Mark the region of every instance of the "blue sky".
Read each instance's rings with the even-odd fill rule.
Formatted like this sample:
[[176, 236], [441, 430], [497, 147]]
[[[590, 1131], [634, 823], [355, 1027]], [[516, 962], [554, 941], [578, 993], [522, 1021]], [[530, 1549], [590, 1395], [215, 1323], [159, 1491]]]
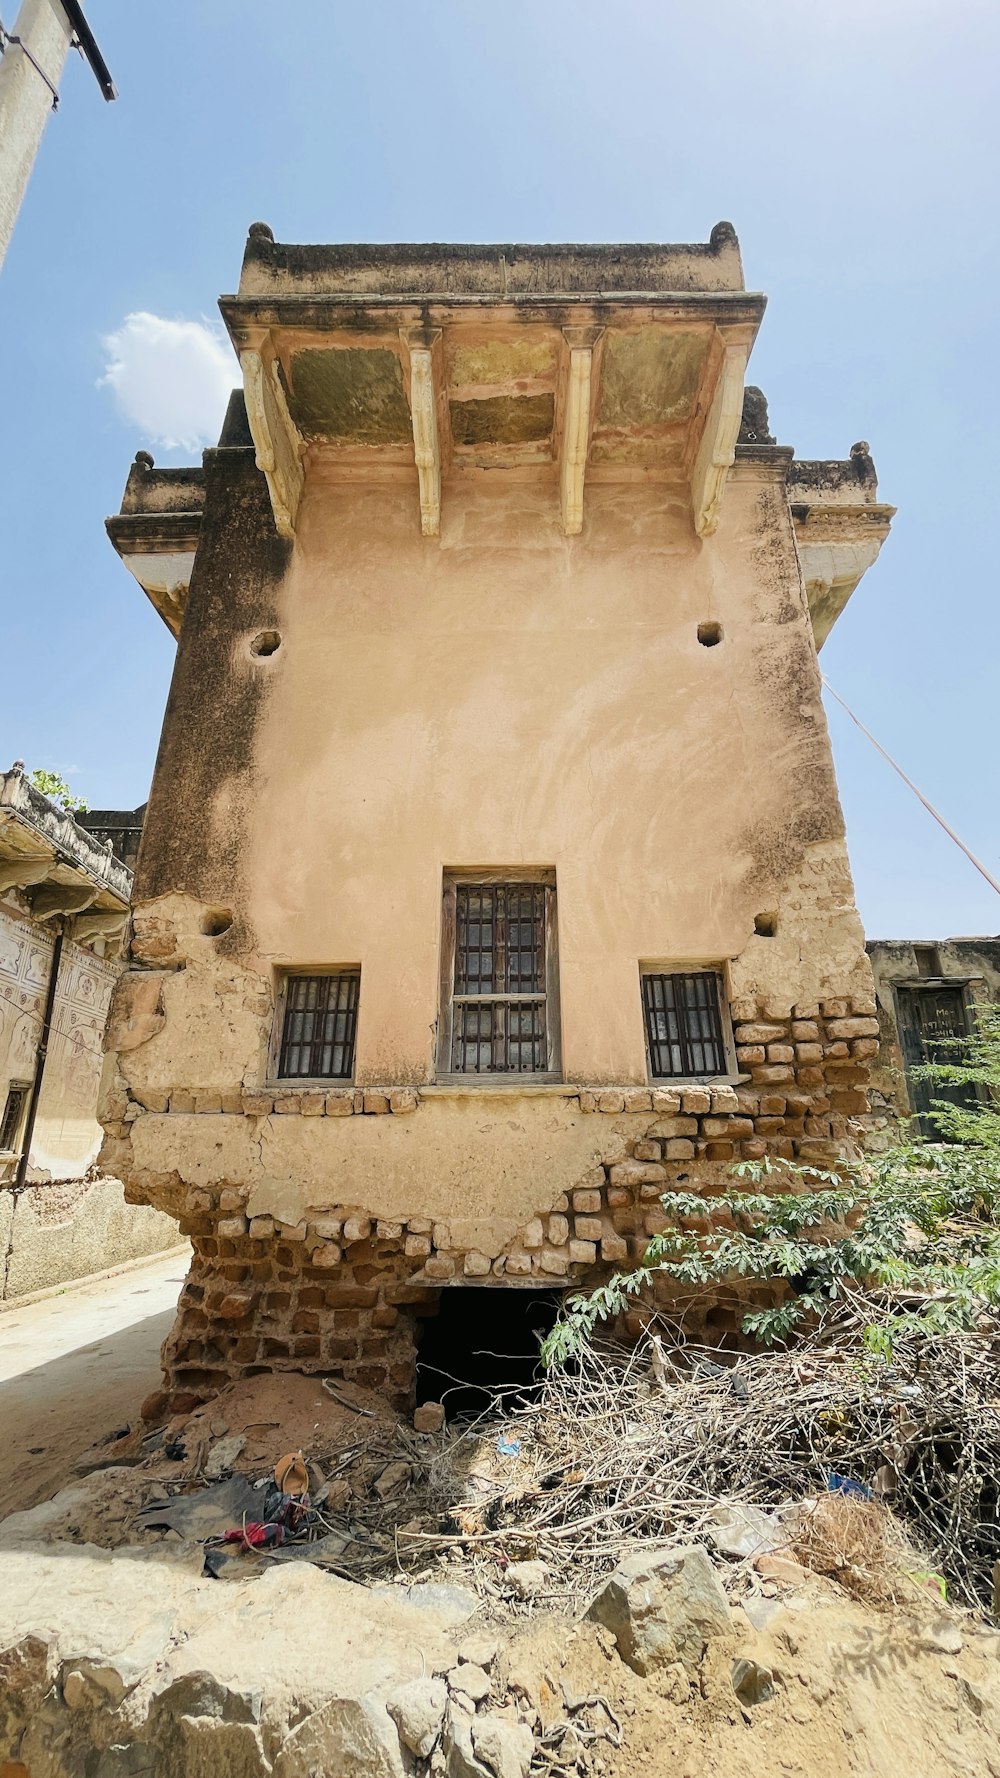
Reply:
[[[770, 298], [749, 374], [768, 394], [773, 433], [803, 456], [844, 456], [858, 437], [871, 441], [883, 498], [899, 506], [893, 534], [822, 653], [826, 674], [992, 870], [1000, 875], [994, 736], [1000, 618], [993, 517], [1000, 423], [996, 329], [1000, 10], [992, 0], [715, 0], [711, 7], [651, 0], [508, 0], [499, 8], [452, 0], [343, 6], [332, 0], [173, 0], [169, 8], [90, 0], [87, 11], [122, 96], [106, 106], [86, 65], [71, 57], [0, 283], [4, 346], [0, 387], [1, 585], [5, 670], [0, 705], [0, 757], [61, 769], [93, 805], [133, 806], [146, 798], [171, 667], [172, 641], [103, 536], [136, 448], [150, 445], [150, 415], [166, 437], [213, 427], [226, 370], [203, 333], [183, 335], [174, 324], [213, 321], [217, 294], [235, 288], [248, 223], [261, 218], [284, 240], [703, 240], [721, 217], [736, 224], [749, 283]], [[1000, 902], [833, 704], [828, 709], [861, 909], [870, 936], [932, 936], [1000, 930]], [[158, 463], [196, 461], [196, 451], [152, 445]]]

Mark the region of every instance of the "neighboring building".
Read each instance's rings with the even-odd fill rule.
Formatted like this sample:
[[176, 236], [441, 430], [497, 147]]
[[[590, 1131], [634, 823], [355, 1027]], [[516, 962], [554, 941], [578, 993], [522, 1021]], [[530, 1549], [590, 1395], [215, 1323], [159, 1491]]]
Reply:
[[934, 941], [870, 941], [867, 948], [875, 979], [882, 1048], [871, 1078], [872, 1115], [885, 1140], [898, 1136], [898, 1119], [916, 1118], [913, 1134], [934, 1137], [939, 1134], [930, 1113], [932, 1100], [943, 1100], [966, 1106], [975, 1105], [977, 1094], [972, 1086], [949, 1086], [922, 1078], [919, 1071], [930, 1062], [956, 1060], [952, 1042], [972, 1032], [976, 1007], [1000, 1002], [1000, 938], [971, 937]]
[[146, 803], [133, 810], [90, 810], [77, 814], [76, 820], [101, 843], [110, 843], [114, 856], [134, 871], [138, 854], [146, 808]]
[[[159, 470], [140, 452], [109, 534], [180, 642], [137, 874], [129, 970], [117, 990], [108, 1039], [120, 1066], [105, 1102], [108, 1157], [138, 1195], [180, 1217], [196, 1253], [164, 1364], [174, 1405], [262, 1367], [336, 1371], [407, 1398], [421, 1317], [501, 1304], [498, 1288], [587, 1286], [643, 1251], [666, 1181], [712, 1190], [736, 1158], [770, 1153], [827, 1164], [854, 1142], [879, 1031], [820, 694], [816, 649], [889, 530], [866, 445], [842, 462], [799, 463], [770, 437], [763, 398], [743, 378], [765, 299], [745, 291], [736, 235], [721, 223], [705, 246], [291, 247], [252, 227], [238, 294], [221, 300], [245, 384], [201, 470]], [[739, 1321], [735, 1292], [692, 1310], [720, 1338]]]
[[175, 1244], [178, 1232], [168, 1218], [145, 1207], [126, 1206], [121, 1181], [92, 1176], [103, 1138], [96, 1113], [103, 1058], [102, 1038], [111, 991], [121, 971], [121, 949], [132, 883], [131, 872], [72, 817], [35, 789], [18, 761], [0, 780], [0, 1255], [0, 1301]]

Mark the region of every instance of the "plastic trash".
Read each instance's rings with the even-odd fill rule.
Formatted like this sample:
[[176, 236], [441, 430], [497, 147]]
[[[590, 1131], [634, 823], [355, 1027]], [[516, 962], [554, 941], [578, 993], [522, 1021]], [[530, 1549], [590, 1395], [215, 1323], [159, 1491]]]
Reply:
[[840, 1493], [847, 1497], [870, 1501], [872, 1497], [872, 1491], [866, 1485], [853, 1478], [843, 1476], [835, 1472], [830, 1472], [827, 1479], [827, 1491], [833, 1493]]
[[521, 1455], [522, 1441], [518, 1438], [502, 1434], [497, 1437], [497, 1450], [500, 1455], [510, 1457], [517, 1457]]

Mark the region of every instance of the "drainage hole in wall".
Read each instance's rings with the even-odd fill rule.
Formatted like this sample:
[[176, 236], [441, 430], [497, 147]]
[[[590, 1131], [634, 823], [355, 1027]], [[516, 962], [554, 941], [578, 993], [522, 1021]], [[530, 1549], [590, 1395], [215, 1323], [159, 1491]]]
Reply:
[[699, 623], [697, 630], [697, 636], [699, 643], [706, 647], [713, 647], [720, 643], [723, 637], [723, 632], [721, 623], [713, 621]]
[[281, 645], [281, 635], [275, 630], [266, 630], [258, 633], [253, 639], [250, 645], [250, 653], [256, 657], [269, 657], [276, 653]]
[[216, 938], [225, 934], [231, 927], [233, 923], [233, 914], [231, 909], [220, 907], [214, 907], [206, 910], [201, 920], [201, 930], [204, 935], [211, 938]]
[[777, 933], [777, 912], [766, 912], [755, 915], [754, 926], [756, 935], [772, 939]]
[[505, 1400], [511, 1407], [518, 1397], [529, 1396], [540, 1387], [542, 1369], [539, 1354], [539, 1341], [554, 1325], [562, 1301], [561, 1291], [499, 1285], [492, 1287], [443, 1287], [438, 1314], [422, 1321], [417, 1359], [416, 1402], [443, 1401], [449, 1421], [479, 1414]]

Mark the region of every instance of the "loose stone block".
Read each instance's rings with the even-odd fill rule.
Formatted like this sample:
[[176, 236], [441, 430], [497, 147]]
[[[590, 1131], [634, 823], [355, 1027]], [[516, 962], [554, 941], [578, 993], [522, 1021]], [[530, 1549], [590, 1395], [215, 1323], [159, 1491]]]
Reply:
[[762, 1094], [760, 1100], [759, 1109], [761, 1114], [767, 1116], [783, 1116], [788, 1102], [785, 1096], [770, 1094]]
[[816, 1020], [795, 1019], [791, 1027], [791, 1036], [796, 1041], [817, 1041], [820, 1036], [820, 1027]]
[[451, 1226], [444, 1222], [433, 1223], [432, 1232], [432, 1239], [434, 1247], [445, 1251], [452, 1246]]
[[586, 1090], [582, 1090], [579, 1095], [578, 1100], [579, 1108], [582, 1113], [593, 1113], [597, 1111], [596, 1095], [592, 1091]]
[[623, 1111], [625, 1103], [623, 1092], [603, 1091], [596, 1094], [597, 1110], [603, 1113], [618, 1113]]
[[575, 1216], [575, 1234], [578, 1239], [589, 1241], [599, 1241], [603, 1232], [603, 1224], [600, 1217], [584, 1216]]
[[747, 998], [737, 998], [732, 1001], [730, 1008], [730, 1015], [735, 1025], [754, 1021], [757, 1015], [757, 1002]]
[[313, 1265], [322, 1269], [332, 1268], [340, 1264], [342, 1260], [342, 1249], [339, 1244], [327, 1241], [321, 1243], [312, 1251], [311, 1260]]
[[679, 1091], [672, 1089], [656, 1088], [651, 1092], [652, 1110], [658, 1113], [668, 1115], [675, 1115], [679, 1113], [681, 1108], [681, 1095]]
[[851, 1054], [858, 1059], [866, 1059], [876, 1056], [879, 1051], [879, 1040], [874, 1037], [862, 1037], [852, 1041], [850, 1045]]
[[251, 1239], [269, 1239], [274, 1235], [275, 1225], [272, 1217], [267, 1214], [250, 1218], [249, 1229]]
[[327, 1116], [349, 1116], [354, 1114], [354, 1093], [336, 1092], [326, 1094], [325, 1105]]
[[389, 1096], [384, 1092], [365, 1090], [363, 1094], [363, 1113], [369, 1115], [384, 1115], [389, 1113], [390, 1109]]
[[569, 1242], [568, 1254], [571, 1263], [591, 1264], [596, 1263], [597, 1253], [597, 1245], [591, 1241], [575, 1239]]
[[536, 1249], [541, 1247], [544, 1239], [544, 1231], [540, 1219], [533, 1219], [526, 1226], [522, 1236], [522, 1245], [529, 1249]]
[[764, 1062], [766, 1053], [763, 1045], [739, 1045], [736, 1050], [737, 1060], [742, 1067], [747, 1068]]
[[416, 1234], [431, 1234], [433, 1226], [432, 1220], [423, 1218], [410, 1218], [407, 1223], [407, 1227], [410, 1232]]
[[734, 1033], [737, 1044], [766, 1044], [784, 1039], [787, 1030], [784, 1024], [758, 1022], [738, 1025]]
[[410, 1114], [416, 1111], [418, 1101], [416, 1092], [411, 1089], [393, 1089], [389, 1095], [389, 1103], [391, 1112], [395, 1115], [403, 1115]]
[[486, 1276], [490, 1274], [491, 1266], [489, 1258], [481, 1252], [472, 1251], [465, 1256], [463, 1269], [466, 1276]]
[[634, 1143], [633, 1158], [641, 1162], [659, 1162], [662, 1157], [662, 1151], [660, 1142], [653, 1140], [645, 1140]]
[[600, 1241], [601, 1259], [613, 1263], [620, 1263], [628, 1259], [628, 1248], [627, 1241], [617, 1235], [605, 1234]]
[[352, 1217], [345, 1220], [343, 1226], [343, 1237], [345, 1244], [349, 1245], [369, 1240], [372, 1230], [372, 1224], [369, 1218]]
[[602, 1206], [602, 1193], [600, 1189], [595, 1190], [587, 1188], [573, 1192], [573, 1206], [575, 1211], [589, 1213], [599, 1212]]
[[787, 1065], [768, 1064], [754, 1069], [754, 1080], [759, 1084], [767, 1084], [791, 1081], [795, 1078], [792, 1067]]
[[797, 1020], [817, 1020], [820, 1015], [820, 1008], [818, 1003], [797, 1003], [794, 1008], [794, 1015]]
[[[609, 1177], [612, 1185], [623, 1186], [633, 1186], [648, 1183], [663, 1183], [667, 1177], [664, 1167], [658, 1164], [630, 1160], [613, 1165], [610, 1169]], [[696, 1120], [686, 1120], [692, 1122], [697, 1129]]]
[[712, 1087], [711, 1092], [711, 1111], [713, 1115], [718, 1115], [730, 1113], [738, 1113], [740, 1106], [736, 1091], [731, 1087]]
[[520, 1250], [514, 1250], [506, 1255], [506, 1272], [513, 1275], [525, 1275], [530, 1274], [532, 1267], [531, 1254]]
[[404, 1248], [405, 1256], [413, 1258], [425, 1258], [431, 1254], [432, 1248], [432, 1243], [430, 1235], [408, 1234], [405, 1239]]
[[325, 1112], [325, 1095], [311, 1093], [301, 1095], [299, 1107], [301, 1116], [322, 1116]]
[[638, 1112], [650, 1110], [652, 1104], [651, 1091], [630, 1089], [624, 1093], [624, 1109], [628, 1112]]
[[629, 1188], [620, 1186], [608, 1186], [606, 1194], [607, 1203], [610, 1209], [621, 1209], [630, 1205], [632, 1201], [632, 1193]]
[[827, 1020], [827, 1034], [830, 1039], [842, 1039], [847, 1040], [856, 1038], [873, 1037], [877, 1038], [879, 1034], [878, 1019], [866, 1017], [846, 1017]]
[[849, 1015], [849, 1003], [843, 999], [824, 1000], [821, 1004], [824, 1019], [840, 1019]]
[[767, 1061], [772, 1064], [792, 1064], [795, 1059], [795, 1051], [793, 1046], [783, 1043], [772, 1043], [767, 1046]]
[[652, 1133], [657, 1137], [671, 1139], [679, 1137], [692, 1137], [698, 1134], [698, 1119], [690, 1116], [673, 1116], [660, 1118], [653, 1127]]
[[282, 1240], [296, 1243], [305, 1241], [308, 1234], [308, 1223], [303, 1220], [295, 1224], [281, 1223], [279, 1225]]
[[242, 1210], [248, 1195], [248, 1189], [244, 1187], [238, 1188], [226, 1187], [220, 1193], [219, 1204], [220, 1210], [224, 1213]]
[[275, 1114], [288, 1115], [298, 1115], [301, 1108], [300, 1096], [296, 1094], [283, 1094], [275, 1097], [273, 1107]]
[[375, 1226], [376, 1237], [381, 1240], [396, 1241], [402, 1239], [404, 1226], [401, 1222], [377, 1220]]
[[569, 1237], [569, 1221], [564, 1215], [553, 1215], [548, 1218], [547, 1232], [550, 1244], [557, 1247], [565, 1244]]
[[682, 1094], [682, 1108], [684, 1113], [697, 1116], [707, 1114], [711, 1108], [711, 1095], [708, 1089], [685, 1089]]
[[[818, 1042], [796, 1042], [795, 1047], [795, 1057], [798, 1062], [812, 1063], [820, 1061], [823, 1056], [823, 1045]], [[787, 1057], [781, 1058], [772, 1057], [772, 1059], [788, 1059]]]
[[184, 1203], [185, 1213], [191, 1216], [197, 1216], [211, 1211], [213, 1207], [213, 1199], [210, 1193], [199, 1190], [193, 1190], [187, 1194]]
[[426, 1276], [446, 1281], [454, 1275], [456, 1268], [455, 1260], [448, 1254], [434, 1253], [426, 1259], [423, 1269]]
[[878, 1011], [877, 1002], [872, 998], [866, 997], [856, 999], [852, 998], [850, 1010], [853, 1015], [875, 1017]]
[[702, 1134], [708, 1139], [730, 1140], [753, 1135], [754, 1131], [753, 1121], [750, 1117], [733, 1116], [729, 1117], [708, 1117], [702, 1120]]
[[665, 1144], [665, 1159], [671, 1161], [688, 1160], [694, 1158], [695, 1152], [694, 1144], [691, 1140], [682, 1138], [669, 1139]]
[[552, 1276], [564, 1276], [568, 1274], [569, 1261], [567, 1253], [545, 1248], [541, 1251], [539, 1263], [542, 1271]]
[[742, 1158], [749, 1160], [759, 1160], [764, 1158], [767, 1152], [767, 1143], [761, 1138], [756, 1137], [742, 1142], [741, 1147]]
[[242, 1238], [247, 1232], [249, 1227], [247, 1218], [243, 1215], [222, 1218], [217, 1225], [219, 1239], [234, 1240]]

